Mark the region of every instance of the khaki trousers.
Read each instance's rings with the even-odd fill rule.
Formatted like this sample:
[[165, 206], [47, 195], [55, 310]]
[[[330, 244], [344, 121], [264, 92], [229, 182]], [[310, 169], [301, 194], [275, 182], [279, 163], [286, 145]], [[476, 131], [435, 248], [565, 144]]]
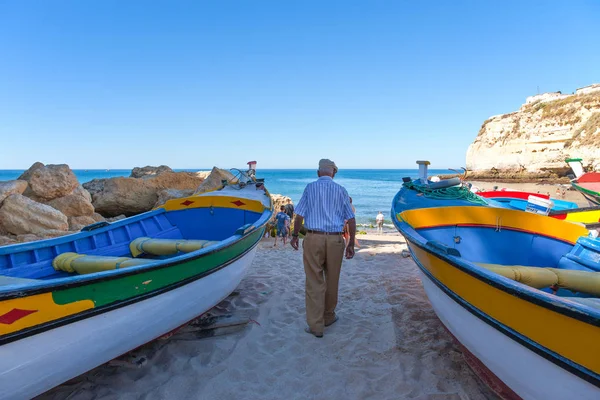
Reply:
[[338, 286], [340, 273], [345, 247], [345, 243], [341, 235], [324, 235], [308, 233], [303, 241], [303, 259], [306, 277], [306, 314], [307, 324], [314, 333], [323, 333], [324, 325], [330, 323], [334, 320], [338, 297]]

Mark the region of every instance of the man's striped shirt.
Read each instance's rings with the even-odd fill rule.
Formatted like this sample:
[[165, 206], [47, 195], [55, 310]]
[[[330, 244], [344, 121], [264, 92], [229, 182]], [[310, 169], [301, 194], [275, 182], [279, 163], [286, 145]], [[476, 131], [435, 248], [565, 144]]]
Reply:
[[318, 180], [307, 185], [300, 200], [295, 209], [295, 213], [304, 217], [304, 225], [307, 229], [328, 232], [342, 232], [345, 221], [355, 217], [346, 189], [332, 180], [330, 176], [321, 176]]

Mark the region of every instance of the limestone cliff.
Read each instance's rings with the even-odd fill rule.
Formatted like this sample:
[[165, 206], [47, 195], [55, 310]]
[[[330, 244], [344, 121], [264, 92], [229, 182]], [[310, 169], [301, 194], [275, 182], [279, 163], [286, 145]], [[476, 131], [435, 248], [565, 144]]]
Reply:
[[600, 83], [576, 90], [575, 94], [547, 93], [527, 98], [526, 103], [516, 112], [494, 116], [484, 122], [474, 142], [468, 148], [466, 161], [468, 170], [481, 177], [490, 177], [503, 174], [507, 177], [530, 176], [562, 176], [569, 170], [564, 160], [570, 157], [582, 158], [591, 168], [600, 168]]

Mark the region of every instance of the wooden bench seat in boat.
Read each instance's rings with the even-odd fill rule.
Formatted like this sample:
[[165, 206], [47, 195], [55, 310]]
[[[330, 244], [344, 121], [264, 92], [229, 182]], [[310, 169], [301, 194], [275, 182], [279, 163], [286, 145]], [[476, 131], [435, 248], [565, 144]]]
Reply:
[[125, 268], [138, 265], [148, 264], [156, 261], [149, 259], [136, 259], [128, 257], [122, 257], [100, 256], [80, 254], [71, 252], [65, 252], [55, 257], [52, 263], [53, 268], [58, 271], [62, 271], [71, 273], [86, 274], [109, 270]]
[[186, 253], [198, 250], [218, 244], [220, 241], [198, 240], [172, 239], [155, 239], [147, 237], [141, 237], [134, 240], [130, 243], [130, 250], [133, 257], [137, 257], [143, 254], [155, 255], [156, 256], [172, 255], [181, 252]]
[[585, 270], [600, 271], [600, 240], [587, 237], [582, 237], [577, 240], [575, 245], [570, 252], [564, 255], [560, 260], [558, 265], [562, 268], [571, 270], [575, 269], [580, 270]]
[[558, 287], [568, 289], [575, 292], [579, 292], [593, 295], [600, 296], [600, 273], [587, 271], [558, 269], [559, 268], [548, 268], [528, 266], [475, 263], [477, 265], [505, 277], [522, 283], [535, 288], [541, 289], [556, 285]]

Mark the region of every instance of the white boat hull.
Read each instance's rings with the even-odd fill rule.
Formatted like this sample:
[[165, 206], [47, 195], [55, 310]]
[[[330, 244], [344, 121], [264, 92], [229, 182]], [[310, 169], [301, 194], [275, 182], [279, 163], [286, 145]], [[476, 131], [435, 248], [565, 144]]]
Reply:
[[231, 264], [207, 276], [180, 287], [142, 301], [13, 342], [0, 346], [0, 399], [29, 399], [159, 337], [175, 329], [207, 311], [226, 297], [238, 286], [254, 257], [256, 248], [252, 250]]
[[523, 399], [600, 399], [600, 389], [533, 352], [483, 321], [464, 308], [445, 293], [420, 270], [424, 288], [432, 306], [438, 317], [459, 342], [464, 346], [500, 380]]

